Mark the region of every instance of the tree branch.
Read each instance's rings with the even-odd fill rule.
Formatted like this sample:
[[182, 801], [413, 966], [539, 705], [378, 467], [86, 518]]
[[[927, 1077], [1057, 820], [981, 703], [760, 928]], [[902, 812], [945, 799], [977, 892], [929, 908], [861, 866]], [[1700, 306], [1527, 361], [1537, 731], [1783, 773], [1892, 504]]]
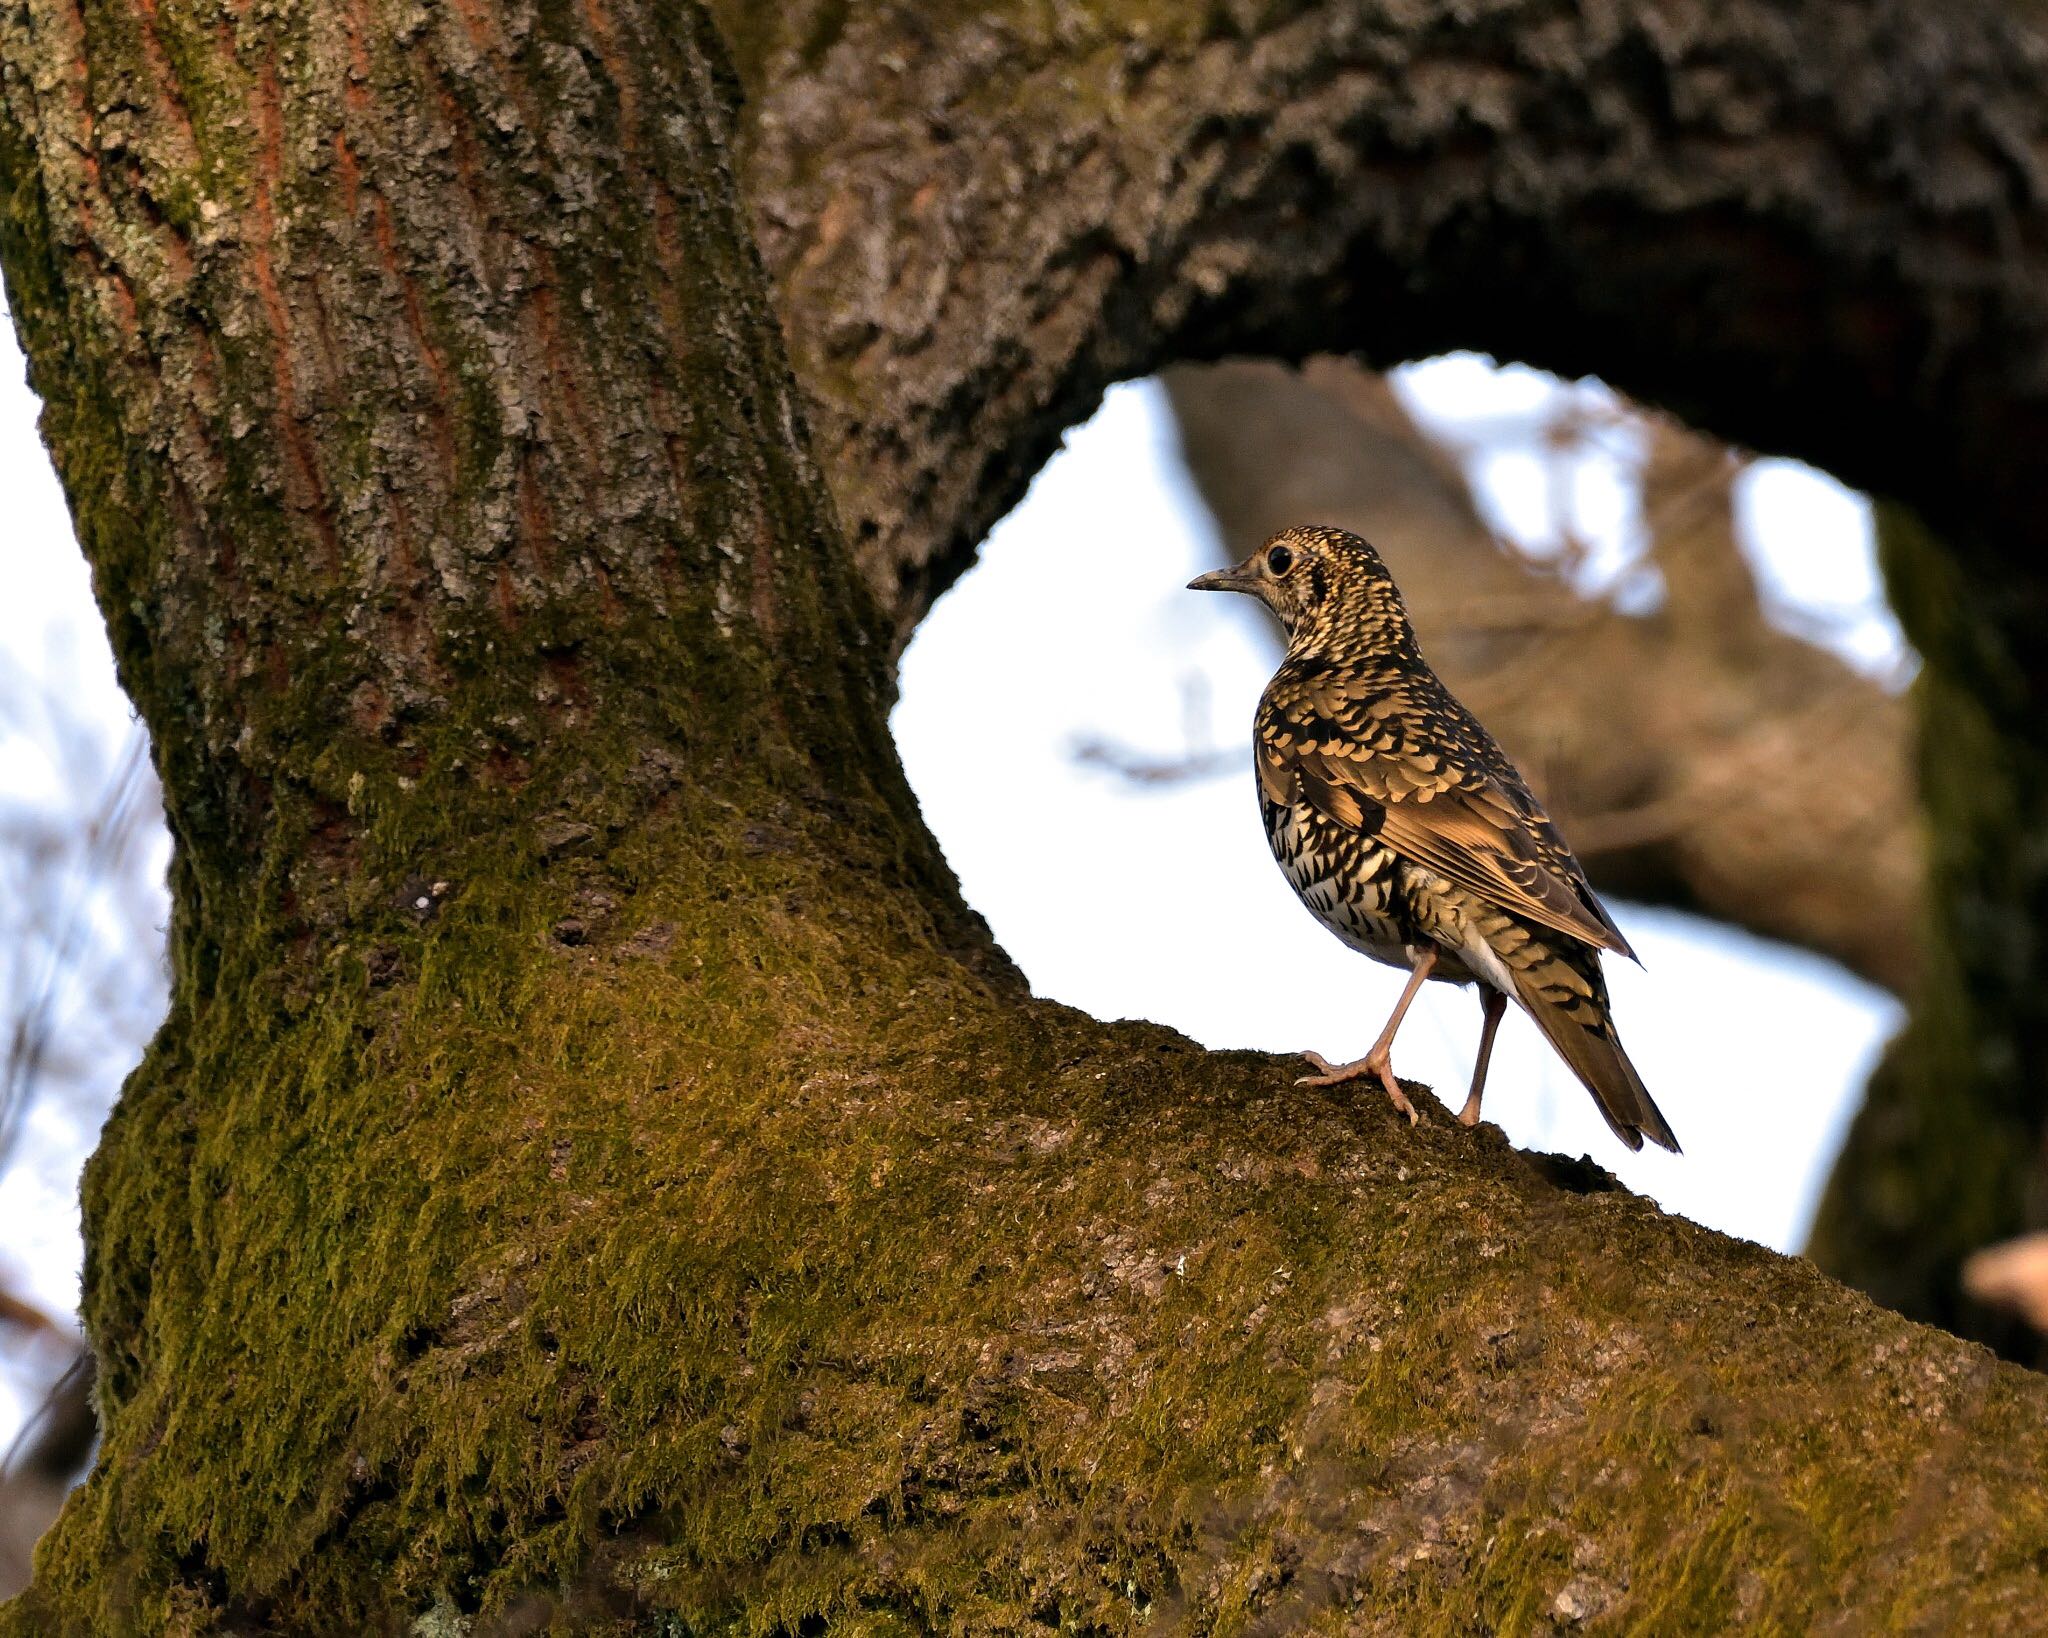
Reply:
[[[1906, 0], [1645, 0], [1595, 7], [1517, 0], [1454, 8], [1307, 0], [1248, 13], [1107, 6], [1048, 15], [1035, 6], [847, 8], [813, 0], [767, 9], [720, 0], [748, 92], [742, 172], [826, 470], [863, 574], [895, 614], [898, 642], [1105, 384], [1180, 360], [1354, 352], [1378, 367], [1463, 346], [1605, 381], [1739, 446], [1800, 456], [1921, 516], [1955, 582], [1896, 581], [1893, 599], [1910, 633], [1971, 700], [1961, 740], [1944, 691], [1922, 690], [1936, 891], [1964, 942], [1948, 988], [1984, 998], [1917, 1032], [1912, 1118], [1887, 1114], [1870, 1131], [1886, 1177], [1918, 1179], [1903, 1195], [1859, 1166], [1837, 1200], [1997, 1198], [1970, 1232], [2000, 1238], [2040, 1224], [2040, 1191], [2020, 1188], [2048, 1103], [2048, 957], [2028, 930], [2048, 921], [2048, 692], [2048, 524], [2048, 204], [2037, 157], [2048, 148], [2048, 60], [2039, 7], [1973, 0], [1933, 10]], [[1912, 1210], [1857, 1247], [1852, 1210], [1830, 1262], [1926, 1315], [1954, 1319], [1954, 1243], [1918, 1250]], [[1932, 1110], [1969, 1105], [1968, 1130], [2022, 1146], [1969, 1160]], [[1957, 1151], [1929, 1173], [1917, 1157], [1935, 1142]]]
[[[1680, 0], [1586, 8], [1553, 0], [1507, 0], [1454, 11], [1330, 0], [1266, 8], [1242, 24], [1213, 8], [1097, 7], [1049, 18], [1040, 6], [846, 8], [821, 0], [766, 7], [716, 3], [748, 89], [742, 172], [825, 466], [864, 571], [907, 629], [1106, 384], [1181, 359], [1358, 351], [1380, 366], [1465, 346], [1607, 381], [1730, 442], [1800, 455], [1863, 488], [1912, 502], [1945, 534], [1982, 554], [2043, 536], [2048, 474], [2025, 454], [2048, 442], [2048, 232], [2036, 157], [2048, 140], [2048, 54], [2010, 6], [1971, 0], [1933, 12], [1908, 0]], [[2011, 588], [2017, 622], [2045, 613], [2033, 581]]]

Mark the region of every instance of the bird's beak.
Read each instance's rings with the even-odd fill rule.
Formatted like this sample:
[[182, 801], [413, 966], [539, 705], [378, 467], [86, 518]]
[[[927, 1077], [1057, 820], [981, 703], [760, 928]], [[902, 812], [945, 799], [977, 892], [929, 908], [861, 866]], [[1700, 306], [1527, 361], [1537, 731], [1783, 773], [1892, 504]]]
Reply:
[[1189, 582], [1187, 589], [1232, 591], [1251, 594], [1255, 590], [1256, 576], [1249, 564], [1239, 564], [1232, 567], [1202, 574]]

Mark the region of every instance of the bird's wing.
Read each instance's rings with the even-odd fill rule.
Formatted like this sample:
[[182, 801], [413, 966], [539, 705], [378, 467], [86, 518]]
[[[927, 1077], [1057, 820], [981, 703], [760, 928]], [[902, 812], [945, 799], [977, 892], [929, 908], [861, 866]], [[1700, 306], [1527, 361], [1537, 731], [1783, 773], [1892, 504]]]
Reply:
[[1338, 824], [1377, 836], [1391, 851], [1528, 920], [1633, 958], [1634, 953], [1599, 901], [1565, 843], [1498, 747], [1456, 702], [1397, 686], [1367, 701], [1329, 680], [1303, 684], [1267, 701], [1267, 719], [1258, 738], [1259, 773], [1263, 792], [1275, 802], [1301, 799]]

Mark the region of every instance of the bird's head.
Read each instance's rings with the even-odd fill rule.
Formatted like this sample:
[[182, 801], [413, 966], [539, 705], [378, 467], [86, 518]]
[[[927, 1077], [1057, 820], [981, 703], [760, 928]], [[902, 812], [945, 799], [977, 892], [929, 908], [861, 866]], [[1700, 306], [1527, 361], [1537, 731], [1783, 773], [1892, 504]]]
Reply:
[[1278, 532], [1235, 567], [1203, 574], [1189, 583], [1189, 589], [1237, 591], [1256, 597], [1276, 614], [1288, 634], [1290, 649], [1366, 653], [1404, 651], [1414, 647], [1413, 631], [1399, 593], [1377, 551], [1361, 537], [1333, 527], [1299, 526]]

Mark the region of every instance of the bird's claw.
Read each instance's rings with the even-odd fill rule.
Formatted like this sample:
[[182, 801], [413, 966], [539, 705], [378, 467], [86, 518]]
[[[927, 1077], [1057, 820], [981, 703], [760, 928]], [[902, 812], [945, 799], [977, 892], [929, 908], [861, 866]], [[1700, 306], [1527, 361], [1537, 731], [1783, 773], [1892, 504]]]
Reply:
[[1314, 1075], [1299, 1077], [1294, 1084], [1301, 1086], [1327, 1087], [1342, 1084], [1368, 1071], [1371, 1066], [1363, 1059], [1340, 1065], [1333, 1065], [1318, 1052], [1306, 1051], [1300, 1055], [1320, 1073]]
[[1307, 1051], [1301, 1055], [1320, 1073], [1298, 1078], [1295, 1084], [1302, 1086], [1325, 1087], [1338, 1085], [1367, 1074], [1375, 1075], [1381, 1082], [1396, 1110], [1406, 1116], [1411, 1125], [1419, 1124], [1419, 1113], [1392, 1074], [1389, 1061], [1378, 1059], [1371, 1055], [1347, 1064], [1333, 1065], [1317, 1052]]

